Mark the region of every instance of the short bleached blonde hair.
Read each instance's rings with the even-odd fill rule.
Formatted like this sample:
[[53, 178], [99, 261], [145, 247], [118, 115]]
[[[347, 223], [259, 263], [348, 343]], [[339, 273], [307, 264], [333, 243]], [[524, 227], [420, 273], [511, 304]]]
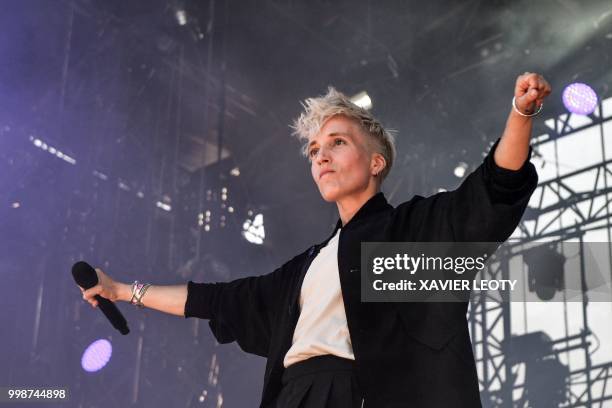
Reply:
[[333, 116], [342, 115], [357, 121], [364, 132], [369, 138], [375, 151], [383, 156], [386, 162], [386, 166], [381, 173], [381, 180], [384, 180], [391, 170], [396, 155], [394, 131], [385, 129], [379, 121], [367, 110], [353, 103], [347, 96], [330, 86], [326, 94], [318, 97], [306, 99], [302, 104], [304, 110], [292, 125], [293, 133], [300, 140], [305, 142], [301, 150], [302, 154], [306, 157], [308, 156], [308, 144], [311, 138], [318, 133], [326, 121]]

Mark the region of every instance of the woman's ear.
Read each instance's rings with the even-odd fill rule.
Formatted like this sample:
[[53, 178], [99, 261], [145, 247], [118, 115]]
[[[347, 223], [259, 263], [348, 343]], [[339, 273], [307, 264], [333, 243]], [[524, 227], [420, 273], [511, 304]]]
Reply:
[[382, 154], [378, 153], [375, 153], [372, 158], [371, 165], [371, 175], [376, 176], [380, 175], [386, 166], [386, 161]]

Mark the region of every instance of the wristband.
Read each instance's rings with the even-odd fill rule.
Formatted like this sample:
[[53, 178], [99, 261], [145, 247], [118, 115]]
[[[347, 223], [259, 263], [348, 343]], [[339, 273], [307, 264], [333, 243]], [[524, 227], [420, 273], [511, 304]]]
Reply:
[[515, 112], [524, 117], [532, 117], [536, 116], [541, 112], [543, 108], [543, 104], [540, 105], [536, 112], [535, 112], [531, 114], [525, 114], [520, 111], [516, 106], [516, 99], [517, 98], [513, 97], [512, 102], [512, 106]]
[[144, 284], [140, 283], [136, 280], [132, 285], [132, 296], [130, 300], [130, 303], [137, 306], [141, 308], [144, 307], [142, 300], [146, 292], [151, 285], [150, 283]]

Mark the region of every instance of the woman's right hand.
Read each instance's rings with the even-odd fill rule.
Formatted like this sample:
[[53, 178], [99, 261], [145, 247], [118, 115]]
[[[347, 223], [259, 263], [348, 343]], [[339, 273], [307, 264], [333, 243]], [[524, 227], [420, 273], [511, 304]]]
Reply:
[[98, 278], [98, 284], [91, 288], [85, 290], [79, 286], [79, 288], [83, 295], [83, 299], [91, 304], [94, 308], [98, 306], [98, 302], [95, 298], [95, 294], [115, 302], [118, 300], [122, 300], [125, 290], [125, 284], [115, 281], [100, 269], [96, 268], [95, 270]]

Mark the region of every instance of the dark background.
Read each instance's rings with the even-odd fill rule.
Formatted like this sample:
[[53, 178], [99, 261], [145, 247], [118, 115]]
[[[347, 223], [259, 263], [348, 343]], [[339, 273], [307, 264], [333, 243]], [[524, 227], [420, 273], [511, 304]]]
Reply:
[[[68, 386], [73, 394], [69, 406], [214, 406], [220, 393], [227, 407], [256, 406], [260, 396], [265, 360], [244, 353], [235, 345], [217, 346], [205, 321], [187, 320], [120, 305], [130, 324], [132, 335], [120, 338], [98, 312], [85, 305], [69, 273], [72, 263], [83, 258], [125, 283], [136, 279], [163, 284], [224, 280], [269, 272], [297, 253], [325, 238], [338, 217], [335, 206], [322, 201], [289, 126], [300, 111], [300, 100], [323, 93], [330, 84], [351, 96], [365, 89], [373, 100], [373, 112], [386, 126], [397, 130], [398, 159], [383, 189], [394, 206], [416, 194], [427, 195], [459, 185], [452, 171], [461, 160], [476, 168], [490, 144], [501, 135], [510, 106], [516, 76], [526, 71], [542, 73], [554, 87], [542, 119], [562, 113], [560, 93], [565, 85], [577, 81], [589, 83], [603, 100], [611, 95], [612, 7], [608, 1], [547, 0], [539, 1], [313, 1], [27, 0], [2, 2], [0, 46], [0, 319], [3, 329], [0, 353], [0, 385]], [[114, 355], [106, 369], [90, 375], [79, 368], [83, 348], [98, 337], [112, 339]], [[264, 214], [266, 237], [261, 247], [248, 243], [239, 233], [250, 212]], [[36, 138], [76, 159], [74, 166], [33, 145]], [[211, 211], [208, 232], [198, 222], [198, 213]], [[176, 11], [185, 11], [186, 24], [179, 25]], [[169, 212], [155, 206], [158, 201], [172, 206]], [[538, 120], [533, 134], [543, 131], [543, 120]], [[205, 401], [196, 400], [206, 390]], [[229, 173], [238, 167], [240, 176]]]

